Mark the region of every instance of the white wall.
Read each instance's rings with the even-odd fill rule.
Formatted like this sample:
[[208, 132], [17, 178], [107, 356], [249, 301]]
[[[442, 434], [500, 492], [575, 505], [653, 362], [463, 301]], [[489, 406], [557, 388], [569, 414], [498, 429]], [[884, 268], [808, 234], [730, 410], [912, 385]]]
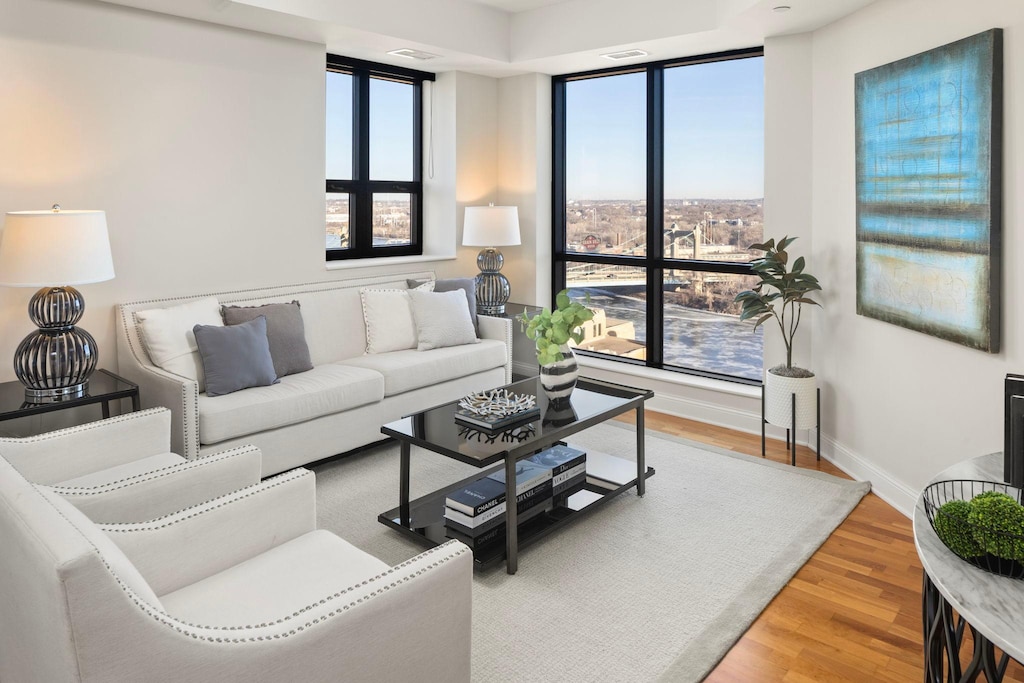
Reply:
[[[1024, 369], [1024, 324], [1018, 304], [1024, 281], [1015, 264], [1024, 261], [1024, 241], [1019, 230], [1022, 222], [1020, 160], [1024, 158], [1024, 68], [1024, 4], [1016, 0], [978, 0], [967, 4], [952, 0], [884, 0], [813, 34], [813, 265], [829, 288], [826, 306], [814, 331], [813, 366], [825, 379], [823, 422], [833, 458], [851, 471], [870, 475], [879, 491], [905, 510], [931, 476], [961, 458], [1002, 450], [1002, 381], [1005, 373]], [[995, 27], [1004, 27], [1004, 262], [1002, 352], [992, 355], [855, 314], [855, 205], [854, 74]], [[792, 137], [798, 144], [802, 136], [795, 130]]]
[[[97, 338], [101, 366], [115, 367], [113, 304], [120, 301], [326, 278], [323, 255], [324, 88], [323, 47], [103, 4], [53, 0], [5, 0], [0, 42], [0, 211], [43, 209], [58, 201], [65, 208], [106, 209], [116, 274], [114, 281], [80, 287], [88, 304], [82, 326]], [[24, 310], [32, 290], [0, 288], [0, 380], [14, 379], [9, 360], [18, 342], [32, 327]]]
[[[764, 237], [778, 239], [784, 236], [798, 236], [790, 248], [792, 258], [811, 255], [813, 241], [812, 220], [812, 147], [810, 133], [812, 122], [812, 37], [809, 33], [767, 39], [765, 43], [764, 155], [765, 159], [764, 180]], [[811, 368], [812, 329], [820, 311], [807, 305], [803, 310], [800, 327], [794, 343], [794, 363], [800, 367]], [[766, 368], [785, 362], [785, 346], [777, 326], [771, 320], [765, 327], [764, 356]], [[819, 276], [823, 274], [817, 264], [809, 262], [809, 272]]]
[[498, 107], [499, 117], [498, 140], [498, 197], [501, 204], [518, 206], [522, 245], [506, 249], [508, 256], [504, 270], [512, 285], [512, 300], [521, 303], [550, 303], [551, 217], [551, 78], [541, 74], [527, 74], [522, 76], [503, 78], [498, 83]]
[[435, 269], [439, 275], [457, 277], [471, 277], [477, 273], [476, 258], [480, 248], [461, 246], [465, 206], [485, 205], [498, 202], [498, 149], [497, 140], [498, 122], [497, 105], [498, 81], [493, 78], [462, 72], [454, 73], [456, 81], [456, 113], [455, 117], [456, 137], [456, 186], [457, 260], [438, 265]]
[[[66, 208], [106, 209], [117, 278], [109, 282], [82, 286], [88, 309], [81, 325], [96, 337], [102, 366], [115, 369], [113, 305], [119, 302], [212, 291], [346, 277], [353, 267], [402, 272], [433, 266], [441, 274], [473, 275], [477, 250], [457, 248], [464, 205], [497, 201], [497, 80], [465, 73], [442, 73], [432, 86], [433, 106], [425, 105], [425, 147], [433, 131], [434, 176], [424, 178], [426, 252], [450, 261], [387, 265], [346, 262], [339, 272], [324, 268], [324, 46], [105, 4], [67, 0], [5, 0], [0, 41], [0, 212], [46, 208], [58, 201]], [[25, 310], [32, 290], [0, 288], [0, 381], [14, 379], [10, 359], [19, 340], [32, 329]]]

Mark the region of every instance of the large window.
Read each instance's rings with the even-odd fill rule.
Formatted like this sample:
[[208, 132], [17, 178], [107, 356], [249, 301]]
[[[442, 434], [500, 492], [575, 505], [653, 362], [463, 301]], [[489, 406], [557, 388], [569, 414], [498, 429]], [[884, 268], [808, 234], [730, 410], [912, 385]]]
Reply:
[[328, 55], [326, 81], [326, 254], [327, 260], [422, 254], [422, 185], [421, 178], [422, 82], [435, 79], [431, 73]]
[[589, 297], [598, 319], [580, 350], [649, 366], [753, 383], [761, 380], [763, 362], [762, 331], [739, 321], [740, 307], [732, 302], [736, 294], [756, 283], [749, 262], [762, 254], [749, 248], [763, 238], [763, 50], [754, 49], [554, 78], [554, 291], [568, 287], [574, 300]]

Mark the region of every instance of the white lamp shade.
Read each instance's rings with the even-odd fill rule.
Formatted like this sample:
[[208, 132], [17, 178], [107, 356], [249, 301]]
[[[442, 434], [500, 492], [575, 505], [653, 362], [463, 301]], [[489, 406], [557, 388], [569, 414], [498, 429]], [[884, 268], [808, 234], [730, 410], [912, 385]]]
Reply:
[[466, 207], [464, 217], [463, 246], [493, 247], [517, 245], [521, 244], [517, 206], [495, 206], [484, 206]]
[[104, 211], [81, 210], [48, 211], [7, 212], [4, 228], [0, 236], [0, 285], [15, 287], [43, 287], [85, 284], [109, 280], [115, 277]]

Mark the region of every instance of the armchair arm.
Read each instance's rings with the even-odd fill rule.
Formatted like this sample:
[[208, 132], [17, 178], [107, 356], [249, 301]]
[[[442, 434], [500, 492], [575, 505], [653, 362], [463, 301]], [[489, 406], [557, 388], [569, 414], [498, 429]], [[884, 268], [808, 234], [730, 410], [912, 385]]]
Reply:
[[[197, 683], [211, 680], [294, 681], [325, 683], [340, 681], [444, 681], [448, 683], [469, 683], [471, 672], [472, 553], [458, 541], [450, 541], [355, 585], [341, 589], [309, 605], [296, 605], [278, 618], [261, 624], [216, 626], [189, 624], [145, 605], [128, 621], [115, 624], [119, 657], [109, 657], [109, 649], [98, 646], [111, 636], [96, 629], [83, 630], [83, 664], [100, 680], [110, 680], [126, 671], [144, 671], [148, 680], [174, 680]], [[395, 643], [401, 643], [402, 656], [395, 656]]]
[[0, 454], [26, 478], [33, 483], [50, 484], [170, 451], [169, 432], [171, 412], [164, 408], [153, 408], [26, 438], [0, 438]]
[[151, 520], [259, 483], [261, 474], [261, 452], [257, 447], [249, 445], [203, 456], [195, 460], [182, 460], [178, 464], [93, 486], [53, 486], [53, 490], [67, 499], [94, 521], [110, 523]]
[[481, 339], [491, 339], [505, 342], [506, 350], [506, 362], [505, 367], [507, 384], [512, 381], [512, 326], [513, 322], [511, 319], [484, 315], [478, 315], [478, 327]]
[[230, 494], [147, 522], [122, 524], [100, 524], [99, 528], [108, 533], [147, 581], [157, 595], [163, 595], [242, 562], [316, 528], [315, 493], [315, 476], [311, 471], [299, 468]]

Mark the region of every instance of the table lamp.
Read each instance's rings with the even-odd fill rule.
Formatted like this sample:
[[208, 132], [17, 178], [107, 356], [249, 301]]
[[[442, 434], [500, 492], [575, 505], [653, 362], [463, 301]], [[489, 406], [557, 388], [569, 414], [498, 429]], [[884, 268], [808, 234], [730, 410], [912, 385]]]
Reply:
[[476, 286], [477, 312], [486, 315], [503, 315], [510, 295], [510, 285], [508, 280], [500, 271], [503, 265], [503, 254], [495, 247], [521, 244], [517, 206], [496, 206], [492, 203], [488, 206], [465, 207], [463, 245], [484, 247], [477, 256], [477, 265], [480, 271], [475, 280]]
[[84, 395], [98, 359], [96, 342], [88, 332], [75, 326], [84, 313], [84, 297], [72, 285], [100, 282], [113, 279], [114, 272], [104, 211], [63, 211], [55, 204], [51, 211], [7, 212], [3, 231], [0, 235], [0, 285], [15, 287], [41, 287], [30, 299], [28, 310], [31, 321], [39, 328], [25, 337], [17, 348], [14, 358], [15, 375], [25, 386], [26, 403], [51, 403]]

